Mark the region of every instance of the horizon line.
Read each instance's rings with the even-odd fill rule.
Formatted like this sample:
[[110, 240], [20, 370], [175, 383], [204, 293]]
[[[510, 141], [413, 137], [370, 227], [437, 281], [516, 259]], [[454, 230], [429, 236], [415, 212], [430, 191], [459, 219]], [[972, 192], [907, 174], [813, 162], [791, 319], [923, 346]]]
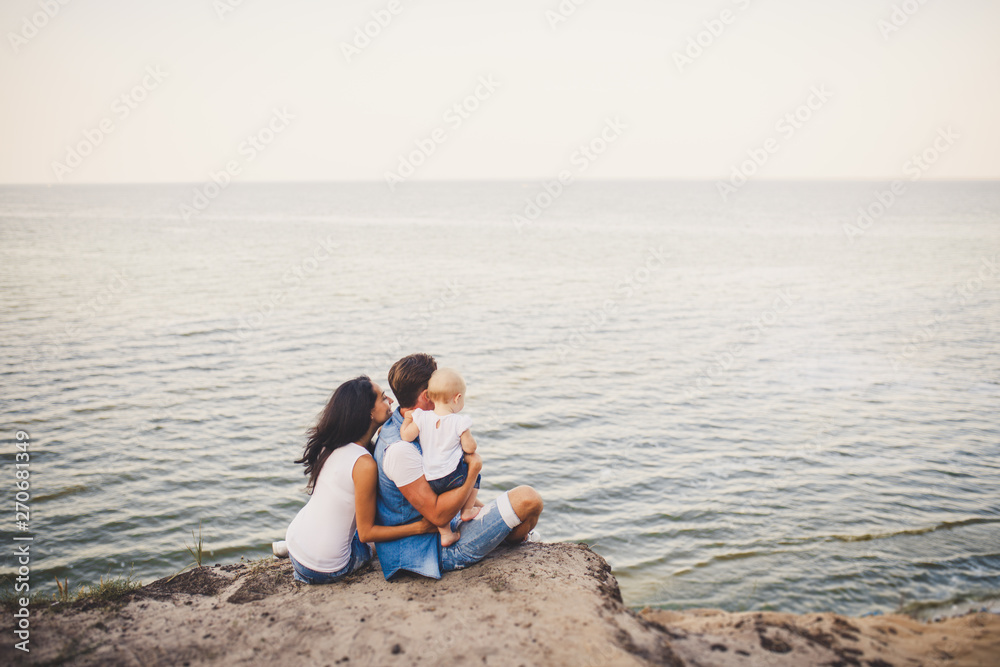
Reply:
[[[845, 177], [823, 178], [771, 178], [751, 179], [757, 183], [891, 183], [895, 181], [937, 183], [985, 183], [1000, 182], [1000, 176], [992, 177], [967, 177], [922, 178], [917, 181], [901, 178]], [[0, 182], [0, 187], [22, 187], [26, 186], [45, 187], [102, 186], [135, 185], [179, 185], [199, 186], [211, 179], [195, 181], [85, 181], [69, 183], [54, 183], [37, 181], [19, 182]], [[250, 180], [234, 181], [228, 185], [291, 185], [322, 184], [385, 185], [384, 179], [356, 179], [352, 180]], [[507, 178], [492, 179], [427, 179], [401, 184], [401, 187], [425, 184], [533, 184], [546, 182], [554, 178], [529, 178], [525, 179]], [[717, 183], [721, 179], [703, 178], [588, 178], [575, 180], [574, 183], [691, 183], [708, 184]]]

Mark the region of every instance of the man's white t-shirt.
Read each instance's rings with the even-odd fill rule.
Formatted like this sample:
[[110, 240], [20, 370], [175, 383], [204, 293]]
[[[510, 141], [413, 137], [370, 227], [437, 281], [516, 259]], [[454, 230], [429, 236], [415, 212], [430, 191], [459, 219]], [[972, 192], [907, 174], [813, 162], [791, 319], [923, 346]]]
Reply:
[[403, 487], [419, 479], [424, 473], [422, 458], [416, 447], [410, 442], [400, 440], [386, 447], [382, 461], [382, 470], [391, 481], [398, 487]]
[[418, 427], [420, 446], [423, 453], [423, 462], [424, 474], [428, 481], [439, 479], [451, 474], [458, 466], [464, 455], [461, 445], [461, 434], [471, 428], [472, 422], [471, 418], [460, 413], [453, 413], [446, 415], [439, 415], [431, 411], [416, 409], [411, 413], [411, 417]]

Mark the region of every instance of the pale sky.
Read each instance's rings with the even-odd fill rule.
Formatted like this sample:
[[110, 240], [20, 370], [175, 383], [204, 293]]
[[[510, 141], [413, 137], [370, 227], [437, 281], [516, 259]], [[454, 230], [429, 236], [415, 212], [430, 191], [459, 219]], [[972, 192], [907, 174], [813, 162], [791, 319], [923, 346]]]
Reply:
[[[578, 177], [606, 179], [720, 179], [774, 138], [755, 179], [901, 179], [910, 156], [932, 149], [941, 130], [954, 138], [923, 174], [926, 179], [1000, 179], [1000, 3], [992, 0], [850, 0], [817, 3], [798, 0], [643, 1], [639, 0], [513, 0], [490, 4], [439, 0], [336, 3], [325, 0], [61, 0], [5, 0], [0, 8], [0, 91], [0, 183], [168, 182], [200, 182], [235, 161], [242, 181], [380, 181], [421, 143], [434, 153], [416, 156], [412, 180], [551, 179], [580, 159], [579, 147], [594, 140], [602, 151]], [[356, 28], [376, 30], [372, 12], [392, 19], [347, 61], [343, 45], [354, 41]], [[705, 47], [679, 66], [677, 58], [698, 35]], [[62, 171], [69, 149], [82, 143], [80, 162]], [[795, 128], [782, 118], [799, 110]], [[245, 141], [258, 133], [260, 151]], [[568, 17], [557, 14], [560, 6], [575, 9]]]

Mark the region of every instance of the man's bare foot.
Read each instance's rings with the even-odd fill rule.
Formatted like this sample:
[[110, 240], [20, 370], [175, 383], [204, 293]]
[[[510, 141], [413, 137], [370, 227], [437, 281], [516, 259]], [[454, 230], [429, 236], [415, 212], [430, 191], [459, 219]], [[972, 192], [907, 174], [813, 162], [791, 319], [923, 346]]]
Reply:
[[481, 507], [474, 507], [469, 509], [463, 509], [460, 517], [463, 522], [471, 521], [479, 514]]
[[447, 533], [441, 531], [440, 535], [442, 547], [448, 547], [456, 542], [461, 538], [460, 533], [454, 532], [449, 530]]

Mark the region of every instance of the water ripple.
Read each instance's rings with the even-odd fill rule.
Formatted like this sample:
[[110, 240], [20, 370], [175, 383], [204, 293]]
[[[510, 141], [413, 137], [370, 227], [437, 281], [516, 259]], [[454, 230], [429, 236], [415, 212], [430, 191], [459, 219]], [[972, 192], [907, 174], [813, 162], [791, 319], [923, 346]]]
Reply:
[[[954, 295], [1000, 247], [1000, 185], [916, 183], [875, 233], [849, 244], [841, 227], [869, 192], [858, 184], [762, 184], [728, 207], [690, 184], [594, 184], [560, 200], [527, 235], [514, 232], [508, 220], [524, 199], [520, 184], [416, 184], [391, 199], [373, 185], [234, 186], [194, 223], [176, 216], [185, 188], [172, 186], [0, 188], [0, 350], [1, 404], [8, 423], [31, 433], [33, 528], [40, 537], [40, 577], [68, 576], [79, 584], [130, 568], [144, 580], [174, 573], [191, 562], [185, 546], [200, 526], [213, 559], [263, 555], [304, 501], [302, 467], [294, 465], [308, 429], [337, 383], [363, 372], [382, 384], [393, 359], [424, 349], [466, 374], [469, 406], [485, 463], [483, 493], [486, 498], [516, 484], [532, 484], [545, 496], [544, 539], [587, 541], [612, 563], [628, 604], [859, 612], [894, 609], [901, 599], [941, 599], [1000, 586], [996, 547], [1000, 540], [1000, 401], [997, 282], [987, 281], [959, 302]], [[667, 265], [636, 274], [658, 246], [671, 253]], [[337, 248], [313, 269], [305, 260], [330, 237]], [[430, 266], [457, 285], [445, 301], [441, 282], [425, 279]], [[639, 274], [647, 279], [627, 294], [620, 281]], [[775, 306], [784, 291], [793, 301], [779, 313]], [[0, 570], [12, 572], [11, 555], [3, 554]], [[632, 202], [627, 216], [609, 202]]]

